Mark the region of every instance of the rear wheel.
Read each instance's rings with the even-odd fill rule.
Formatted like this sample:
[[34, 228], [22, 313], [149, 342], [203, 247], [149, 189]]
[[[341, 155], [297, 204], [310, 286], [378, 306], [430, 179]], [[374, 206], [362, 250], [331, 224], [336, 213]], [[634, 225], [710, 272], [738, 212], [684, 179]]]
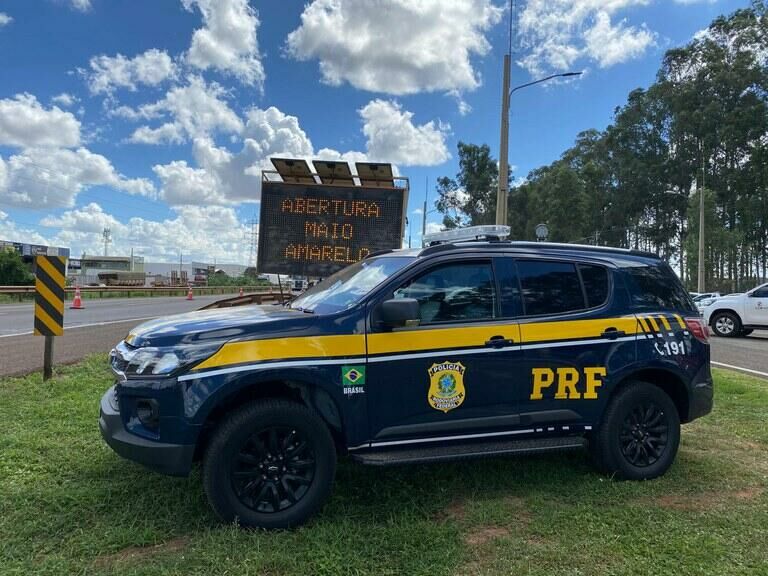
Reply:
[[632, 382], [617, 392], [607, 407], [601, 427], [594, 435], [590, 447], [594, 462], [602, 472], [613, 474], [620, 478], [635, 480], [652, 479], [664, 474], [672, 464], [678, 449], [680, 437], [680, 421], [676, 407], [668, 395], [661, 389], [647, 382]]
[[306, 522], [322, 505], [330, 494], [335, 474], [336, 456], [334, 442], [324, 422], [313, 412], [303, 405], [283, 400], [268, 400], [249, 404], [231, 414], [215, 432], [204, 456], [203, 469], [203, 482], [209, 502], [219, 517], [228, 522], [236, 521], [243, 526], [266, 528], [290, 528]]
[[731, 312], [717, 312], [711, 319], [711, 325], [716, 335], [723, 337], [735, 337], [741, 334], [741, 322], [737, 315]]

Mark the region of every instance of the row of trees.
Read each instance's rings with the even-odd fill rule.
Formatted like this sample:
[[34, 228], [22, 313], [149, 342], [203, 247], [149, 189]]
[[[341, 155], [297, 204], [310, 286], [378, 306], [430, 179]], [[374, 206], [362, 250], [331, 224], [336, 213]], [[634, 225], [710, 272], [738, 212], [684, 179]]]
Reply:
[[[522, 184], [510, 188], [509, 219], [514, 239], [534, 239], [535, 224], [546, 222], [551, 230], [550, 241], [592, 243], [648, 250], [666, 258], [678, 268], [691, 288], [696, 280], [699, 194], [705, 194], [706, 270], [707, 288], [731, 291], [747, 289], [768, 275], [768, 10], [762, 0], [727, 17], [718, 18], [686, 46], [667, 51], [653, 86], [631, 92], [625, 105], [616, 110], [613, 122], [604, 131], [590, 130], [579, 134], [574, 145], [552, 164], [533, 170]], [[495, 216], [495, 190], [499, 171], [488, 147], [459, 143], [460, 171], [456, 179], [438, 179], [439, 208], [447, 227], [494, 222]]]

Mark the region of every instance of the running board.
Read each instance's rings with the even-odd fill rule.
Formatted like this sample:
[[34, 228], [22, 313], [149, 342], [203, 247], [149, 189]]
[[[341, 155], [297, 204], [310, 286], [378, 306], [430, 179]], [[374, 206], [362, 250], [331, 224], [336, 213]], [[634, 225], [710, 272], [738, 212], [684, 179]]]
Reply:
[[351, 454], [351, 459], [367, 465], [382, 466], [450, 461], [490, 457], [501, 455], [521, 455], [580, 449], [586, 446], [585, 438], [579, 437], [563, 437], [522, 440], [491, 441], [478, 443], [477, 442], [437, 446], [411, 447], [372, 452]]

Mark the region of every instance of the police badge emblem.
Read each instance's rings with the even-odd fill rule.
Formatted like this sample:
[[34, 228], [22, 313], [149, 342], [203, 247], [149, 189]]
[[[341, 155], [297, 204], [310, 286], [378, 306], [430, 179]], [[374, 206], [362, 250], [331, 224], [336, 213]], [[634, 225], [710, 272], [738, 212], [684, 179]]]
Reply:
[[443, 411], [445, 413], [460, 406], [463, 402], [466, 394], [463, 379], [466, 368], [461, 363], [444, 361], [446, 362], [433, 364], [428, 370], [430, 385], [428, 392], [428, 402], [434, 409]]

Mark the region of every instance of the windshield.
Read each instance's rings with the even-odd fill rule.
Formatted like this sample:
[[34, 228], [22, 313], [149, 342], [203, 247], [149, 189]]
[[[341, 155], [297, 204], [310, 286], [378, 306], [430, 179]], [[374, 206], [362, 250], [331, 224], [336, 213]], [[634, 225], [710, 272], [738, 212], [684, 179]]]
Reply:
[[374, 288], [413, 261], [413, 257], [383, 257], [363, 260], [339, 271], [308, 290], [290, 304], [291, 308], [309, 312], [316, 312], [322, 314], [332, 313], [347, 309], [357, 303]]

